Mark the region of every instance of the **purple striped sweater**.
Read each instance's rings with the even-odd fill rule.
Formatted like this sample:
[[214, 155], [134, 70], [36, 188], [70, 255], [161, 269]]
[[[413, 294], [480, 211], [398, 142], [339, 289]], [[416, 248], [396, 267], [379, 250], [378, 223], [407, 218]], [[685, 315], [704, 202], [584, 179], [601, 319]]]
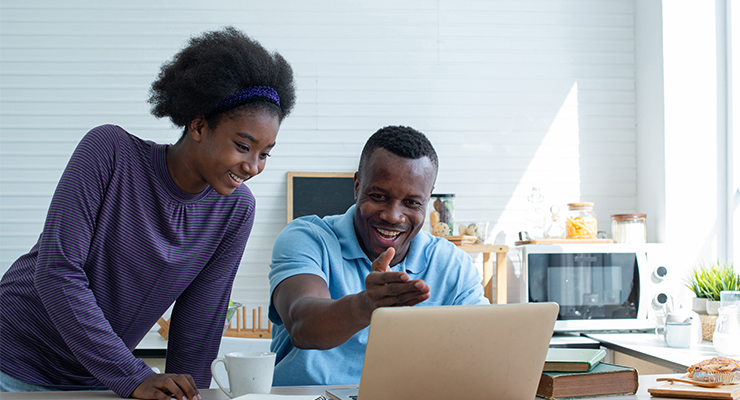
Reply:
[[12, 265], [0, 282], [0, 371], [29, 383], [65, 389], [106, 386], [125, 398], [153, 371], [141, 360], [134, 358], [131, 351], [174, 301], [166, 361], [167, 373], [191, 373], [198, 387], [205, 388], [210, 384], [210, 363], [217, 355], [232, 284], [253, 223], [255, 202], [251, 191], [243, 185], [228, 196], [222, 196], [210, 188], [194, 196], [178, 187], [169, 175], [166, 160], [166, 146], [139, 139], [116, 126], [106, 125], [91, 130], [81, 141], [71, 157], [54, 193], [40, 238], [35, 246]]

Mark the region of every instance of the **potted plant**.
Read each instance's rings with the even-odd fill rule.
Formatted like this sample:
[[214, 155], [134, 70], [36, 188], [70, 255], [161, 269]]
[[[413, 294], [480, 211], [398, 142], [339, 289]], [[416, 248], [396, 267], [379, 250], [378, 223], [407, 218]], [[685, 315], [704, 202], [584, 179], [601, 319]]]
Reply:
[[708, 267], [702, 263], [699, 267], [694, 269], [685, 284], [685, 286], [693, 292], [695, 296], [692, 300], [692, 310], [700, 314], [706, 314], [706, 308], [707, 296], [705, 291], [706, 289], [705, 284], [707, 280], [706, 276], [708, 275]]
[[733, 264], [714, 262], [709, 265], [702, 263], [698, 268], [694, 270], [686, 286], [694, 292], [697, 298], [706, 298], [706, 313], [712, 315], [716, 315], [720, 302], [720, 292], [727, 290], [740, 290], [740, 276], [734, 270]]

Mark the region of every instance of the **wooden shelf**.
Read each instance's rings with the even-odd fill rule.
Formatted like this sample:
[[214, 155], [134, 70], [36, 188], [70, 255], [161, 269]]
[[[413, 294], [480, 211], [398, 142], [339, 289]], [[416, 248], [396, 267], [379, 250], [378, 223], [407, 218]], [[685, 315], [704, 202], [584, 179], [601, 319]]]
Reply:
[[251, 338], [271, 338], [272, 328], [272, 323], [268, 319], [268, 325], [267, 329], [263, 329], [261, 324], [262, 320], [262, 311], [261, 307], [252, 310], [252, 324], [251, 329], [247, 323], [247, 311], [245, 305], [241, 310], [237, 309], [236, 312], [236, 327], [232, 328], [230, 322], [228, 328], [224, 331], [224, 336]]
[[531, 239], [533, 240], [516, 241], [515, 244], [517, 245], [540, 244], [574, 244], [597, 243], [613, 243], [613, 239]]
[[[468, 253], [483, 253], [483, 278], [484, 294], [492, 304], [507, 304], [507, 268], [506, 255], [508, 251], [508, 246], [496, 245], [459, 245], [458, 247]], [[493, 297], [493, 287], [492, 283], [493, 275], [493, 256], [494, 252], [496, 255], [495, 259], [496, 263], [496, 290], [495, 303]]]
[[[264, 330], [261, 325], [262, 315], [262, 311], [261, 307], [252, 310], [252, 324], [251, 329], [247, 323], [247, 311], [245, 306], [236, 310], [236, 327], [232, 329], [230, 321], [227, 329], [224, 330], [224, 336], [251, 338], [271, 338], [272, 330], [272, 324], [268, 319], [268, 327]], [[166, 320], [161, 316], [157, 322], [160, 326], [158, 332], [166, 341], [168, 338], [170, 320]]]

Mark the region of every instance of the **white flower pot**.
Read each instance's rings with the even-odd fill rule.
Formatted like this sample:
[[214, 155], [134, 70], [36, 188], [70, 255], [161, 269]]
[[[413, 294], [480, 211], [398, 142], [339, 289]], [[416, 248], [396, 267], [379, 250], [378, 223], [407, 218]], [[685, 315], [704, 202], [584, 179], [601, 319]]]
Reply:
[[707, 298], [703, 298], [696, 297], [692, 298], [692, 311], [694, 311], [701, 315], [707, 314], [707, 310], [706, 306]]
[[718, 310], [722, 302], [718, 301], [707, 300], [706, 305], [706, 311], [708, 315], [717, 315], [719, 314]]

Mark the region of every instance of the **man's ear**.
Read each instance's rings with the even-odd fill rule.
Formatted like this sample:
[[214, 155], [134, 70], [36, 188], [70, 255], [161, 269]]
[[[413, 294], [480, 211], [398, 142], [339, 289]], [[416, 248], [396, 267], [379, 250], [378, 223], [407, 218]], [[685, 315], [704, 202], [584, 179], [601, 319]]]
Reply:
[[188, 135], [196, 142], [201, 142], [203, 138], [203, 134], [208, 124], [202, 116], [192, 120], [188, 125]]
[[354, 198], [355, 202], [357, 201], [359, 188], [359, 177], [358, 172], [355, 172], [353, 179], [354, 179]]

